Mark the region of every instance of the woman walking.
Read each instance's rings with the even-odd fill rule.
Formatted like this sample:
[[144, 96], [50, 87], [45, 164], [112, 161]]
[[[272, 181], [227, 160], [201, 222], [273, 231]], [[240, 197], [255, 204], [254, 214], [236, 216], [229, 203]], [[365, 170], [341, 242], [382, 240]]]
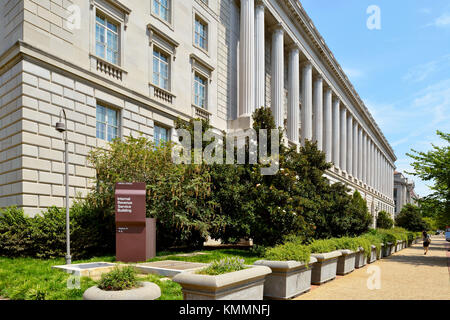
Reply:
[[430, 243], [431, 243], [431, 236], [425, 231], [423, 231], [423, 245], [425, 252], [424, 250], [424, 254], [425, 256], [428, 252]]

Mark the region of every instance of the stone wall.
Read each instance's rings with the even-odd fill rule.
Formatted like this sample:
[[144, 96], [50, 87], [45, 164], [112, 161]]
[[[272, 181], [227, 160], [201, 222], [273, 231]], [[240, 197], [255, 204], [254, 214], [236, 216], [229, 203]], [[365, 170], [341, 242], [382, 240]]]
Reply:
[[23, 207], [28, 214], [33, 215], [50, 206], [63, 207], [65, 194], [64, 183], [64, 147], [63, 136], [55, 130], [54, 126], [59, 119], [60, 112], [63, 107], [67, 114], [69, 135], [69, 180], [71, 201], [77, 194], [84, 196], [93, 185], [95, 172], [85, 158], [93, 147], [106, 147], [106, 142], [96, 138], [96, 102], [101, 102], [120, 111], [122, 136], [137, 135], [142, 134], [152, 139], [153, 135], [154, 118], [163, 123], [173, 125], [173, 122], [126, 99], [96, 88], [89, 84], [68, 77], [59, 72], [53, 71], [24, 60], [1, 77], [9, 80], [1, 86], [0, 137], [1, 141], [0, 172], [0, 207], [15, 205]]

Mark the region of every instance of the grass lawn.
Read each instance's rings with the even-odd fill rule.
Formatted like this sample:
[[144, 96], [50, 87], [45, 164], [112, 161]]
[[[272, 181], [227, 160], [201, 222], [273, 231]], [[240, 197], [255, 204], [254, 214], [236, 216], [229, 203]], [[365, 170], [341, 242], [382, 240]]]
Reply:
[[[70, 275], [60, 270], [51, 269], [52, 266], [65, 264], [65, 259], [44, 260], [29, 258], [6, 258], [0, 257], [0, 296], [10, 299], [15, 300], [81, 300], [84, 291], [90, 287], [96, 285], [96, 282], [87, 277], [83, 277], [80, 283], [81, 289], [68, 289], [67, 284]], [[251, 264], [260, 258], [248, 251], [232, 249], [222, 249], [211, 251], [200, 251], [206, 254], [187, 257], [173, 256], [180, 253], [163, 252], [159, 253], [157, 257], [148, 261], [175, 260], [206, 263], [227, 257], [237, 256], [244, 259], [246, 264]], [[161, 281], [162, 276], [154, 275], [147, 275], [139, 280], [153, 282], [160, 286], [162, 295], [158, 300], [182, 300], [182, 294], [180, 285], [171, 281]], [[93, 258], [88, 260], [74, 261], [73, 264], [89, 262], [114, 262], [115, 257], [111, 256]]]

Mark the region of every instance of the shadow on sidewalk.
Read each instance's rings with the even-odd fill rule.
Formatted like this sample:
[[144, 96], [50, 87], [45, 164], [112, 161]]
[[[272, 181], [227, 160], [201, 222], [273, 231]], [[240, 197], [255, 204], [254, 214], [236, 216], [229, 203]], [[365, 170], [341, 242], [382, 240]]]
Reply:
[[405, 255], [404, 251], [395, 254], [385, 259], [386, 262], [393, 262], [406, 263], [417, 266], [425, 266], [448, 267], [448, 260], [447, 256], [431, 256], [433, 253], [433, 251], [448, 251], [448, 246], [446, 242], [439, 242], [435, 241], [430, 244], [429, 250], [427, 255], [423, 254], [424, 250], [422, 245], [418, 246], [409, 247], [408, 249], [413, 249], [417, 251], [410, 255]]

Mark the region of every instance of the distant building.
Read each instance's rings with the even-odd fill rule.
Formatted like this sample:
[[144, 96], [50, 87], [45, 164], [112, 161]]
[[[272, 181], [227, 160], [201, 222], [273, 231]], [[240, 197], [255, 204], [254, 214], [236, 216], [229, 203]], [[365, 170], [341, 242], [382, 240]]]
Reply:
[[403, 207], [407, 204], [416, 204], [419, 197], [414, 191], [415, 185], [414, 181], [407, 178], [400, 172], [394, 171], [394, 191], [395, 213], [396, 217], [400, 213]]

